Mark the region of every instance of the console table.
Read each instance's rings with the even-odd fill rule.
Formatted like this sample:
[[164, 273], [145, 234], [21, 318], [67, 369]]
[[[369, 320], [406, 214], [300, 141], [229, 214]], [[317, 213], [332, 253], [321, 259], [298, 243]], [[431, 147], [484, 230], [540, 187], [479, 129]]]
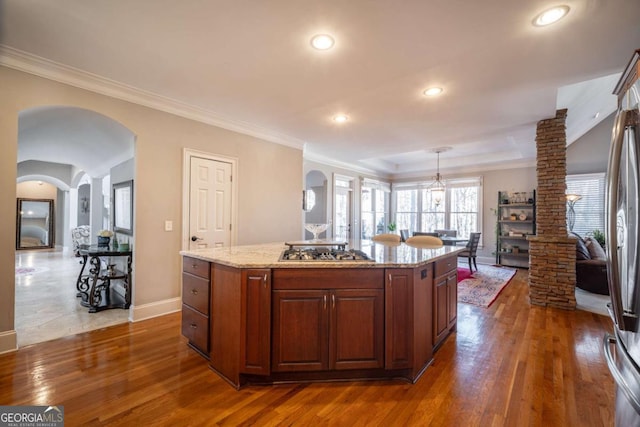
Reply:
[[[131, 301], [131, 290], [132, 282], [131, 277], [132, 251], [110, 246], [91, 245], [79, 248], [79, 253], [82, 258], [82, 267], [76, 282], [77, 292], [76, 296], [82, 299], [79, 303], [88, 308], [91, 313], [114, 308], [129, 309]], [[88, 264], [89, 271], [85, 272]]]

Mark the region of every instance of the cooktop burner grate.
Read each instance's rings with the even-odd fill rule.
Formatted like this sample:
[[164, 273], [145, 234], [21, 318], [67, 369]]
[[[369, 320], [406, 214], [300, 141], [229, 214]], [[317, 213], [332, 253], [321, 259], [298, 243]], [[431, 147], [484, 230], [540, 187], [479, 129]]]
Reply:
[[280, 261], [371, 261], [371, 258], [365, 253], [359, 250], [351, 249], [350, 250], [329, 248], [316, 247], [314, 248], [295, 248], [284, 250], [280, 257]]

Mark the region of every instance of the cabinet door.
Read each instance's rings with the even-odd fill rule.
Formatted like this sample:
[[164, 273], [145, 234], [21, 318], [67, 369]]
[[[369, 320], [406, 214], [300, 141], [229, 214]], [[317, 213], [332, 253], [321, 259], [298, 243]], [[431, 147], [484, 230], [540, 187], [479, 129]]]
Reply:
[[413, 361], [413, 284], [412, 269], [386, 269], [385, 279], [385, 369], [399, 369], [412, 367]]
[[448, 322], [448, 328], [451, 329], [455, 325], [457, 317], [457, 270], [456, 270], [449, 273], [447, 277], [447, 292], [448, 308], [447, 312]]
[[242, 274], [241, 317], [241, 372], [250, 374], [269, 375], [270, 371], [271, 321], [271, 277], [269, 269], [256, 269], [254, 270], [243, 270]]
[[328, 369], [328, 308], [329, 292], [317, 290], [278, 290], [272, 292], [273, 337], [272, 335], [273, 351], [272, 370], [276, 372], [295, 371], [316, 371]]
[[440, 276], [435, 278], [434, 288], [433, 309], [433, 346], [437, 345], [448, 333], [448, 305], [449, 299], [448, 295], [449, 291], [447, 285], [447, 276]]
[[383, 367], [384, 313], [384, 293], [382, 289], [363, 290], [335, 290], [331, 292], [330, 297], [331, 312], [330, 319], [330, 335], [329, 344], [330, 354], [329, 361], [330, 369], [356, 369], [379, 368]]

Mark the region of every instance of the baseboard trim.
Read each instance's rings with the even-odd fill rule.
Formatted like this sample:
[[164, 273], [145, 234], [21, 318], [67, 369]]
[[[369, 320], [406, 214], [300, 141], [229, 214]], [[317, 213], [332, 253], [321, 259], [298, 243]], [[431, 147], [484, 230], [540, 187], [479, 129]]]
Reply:
[[484, 257], [478, 256], [477, 258], [477, 262], [483, 264], [491, 265], [495, 265], [495, 257]]
[[14, 329], [9, 331], [1, 332], [0, 335], [0, 354], [12, 352], [17, 351], [18, 347], [17, 346], [17, 333]]
[[129, 312], [129, 320], [132, 322], [136, 322], [172, 313], [180, 311], [182, 304], [182, 299], [178, 296], [177, 298], [173, 298], [146, 304], [136, 306], [132, 305]]

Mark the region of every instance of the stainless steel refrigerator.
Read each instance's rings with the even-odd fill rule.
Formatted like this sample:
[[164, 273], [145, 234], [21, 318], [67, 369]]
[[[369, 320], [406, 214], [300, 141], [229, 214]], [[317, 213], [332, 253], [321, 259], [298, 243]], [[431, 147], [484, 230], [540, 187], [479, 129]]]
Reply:
[[612, 134], [607, 174], [606, 195], [606, 245], [609, 288], [611, 299], [609, 311], [614, 323], [614, 332], [605, 336], [604, 344], [605, 356], [612, 375], [616, 383], [616, 426], [640, 426], [640, 331], [638, 317], [640, 313], [640, 238], [638, 234], [640, 227], [639, 205], [640, 189], [640, 130], [638, 126], [640, 95], [640, 50], [636, 50], [614, 91], [618, 98], [618, 109]]

